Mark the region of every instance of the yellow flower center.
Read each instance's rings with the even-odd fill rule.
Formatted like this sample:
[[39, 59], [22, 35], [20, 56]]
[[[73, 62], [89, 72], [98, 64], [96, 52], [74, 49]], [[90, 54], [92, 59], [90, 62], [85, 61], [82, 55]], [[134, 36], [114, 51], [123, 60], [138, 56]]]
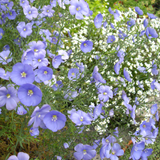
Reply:
[[84, 155], [87, 154], [86, 150], [83, 150]]
[[5, 57], [6, 61], [8, 57]]
[[84, 42], [84, 46], [87, 46], [86, 42], [85, 44]]
[[110, 40], [113, 41], [113, 39]]
[[24, 3], [24, 1], [21, 2]]
[[143, 125], [143, 128], [146, 128], [146, 125]]
[[3, 36], [3, 33], [0, 33], [1, 36]]
[[38, 62], [41, 62], [41, 59], [38, 59]]
[[25, 31], [26, 31], [26, 28], [22, 29]]
[[58, 87], [58, 84], [56, 84], [56, 87]]
[[47, 10], [47, 14], [49, 11], [50, 10]]
[[56, 121], [57, 120], [57, 116], [55, 115], [52, 116], [52, 121]]
[[107, 138], [106, 140], [107, 144], [109, 142]]
[[80, 121], [83, 121], [83, 117], [82, 118], [81, 116]]
[[48, 72], [46, 71], [44, 71], [45, 76]]
[[115, 155], [115, 152], [113, 150], [112, 154]]
[[10, 94], [7, 94], [7, 98], [10, 98]]
[[34, 52], [38, 52], [38, 50], [36, 49], [34, 49]]
[[31, 96], [33, 95], [33, 91], [32, 90], [28, 90], [28, 95]]
[[24, 72], [22, 72], [21, 75], [22, 77], [26, 77], [27, 74]]
[[82, 8], [79, 7], [77, 7], [76, 10], [78, 11]]
[[105, 93], [104, 91], [103, 95], [107, 95], [106, 91]]
[[72, 76], [76, 75], [74, 74], [76, 73], [72, 73]]
[[27, 12], [30, 14], [31, 14], [31, 11]]

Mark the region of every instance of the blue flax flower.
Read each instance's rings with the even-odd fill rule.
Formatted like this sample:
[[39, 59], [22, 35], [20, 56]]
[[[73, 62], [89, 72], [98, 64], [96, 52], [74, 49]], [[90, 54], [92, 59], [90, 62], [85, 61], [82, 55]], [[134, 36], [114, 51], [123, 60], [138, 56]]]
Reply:
[[0, 53], [0, 63], [4, 64], [4, 65], [12, 61], [12, 56], [11, 58], [9, 57], [13, 54], [9, 52], [11, 51], [9, 50], [5, 50], [1, 52]]
[[[33, 61], [33, 65], [32, 65], [34, 69], [38, 67], [39, 68], [43, 66], [47, 66], [48, 64], [48, 59], [44, 57], [46, 56], [43, 54], [36, 54], [35, 56], [34, 54]], [[31, 52], [33, 53], [32, 50]]]
[[63, 85], [62, 81], [57, 81], [56, 84], [55, 83], [52, 87], [54, 91], [55, 91], [63, 87]]
[[141, 132], [143, 130], [151, 130], [152, 128], [151, 127], [151, 123], [149, 122], [143, 121], [140, 125]]
[[37, 74], [38, 78], [44, 82], [44, 81], [51, 80], [52, 79], [53, 71], [51, 68], [44, 66], [42, 66], [42, 67], [38, 69]]
[[18, 63], [16, 63], [13, 67], [13, 69], [10, 76], [11, 80], [18, 85], [22, 85], [26, 83], [33, 83], [35, 78], [33, 70], [31, 66], [26, 64]]
[[143, 141], [141, 142], [135, 143], [133, 147], [132, 148], [131, 152], [131, 156], [130, 156], [133, 160], [140, 159], [140, 158], [142, 155], [143, 151], [145, 147], [145, 143]]
[[151, 110], [151, 114], [155, 114], [157, 110], [158, 109], [157, 104], [153, 104], [151, 107], [150, 112]]
[[117, 75], [119, 74], [120, 68], [120, 62], [119, 61], [114, 65], [114, 69]]
[[120, 148], [122, 147], [117, 143], [114, 143], [111, 150], [106, 150], [105, 156], [107, 157], [105, 158], [110, 158], [112, 160], [118, 160], [118, 156], [122, 156], [124, 154], [124, 150]]
[[146, 28], [148, 24], [148, 20], [146, 18], [143, 22], [144, 27]]
[[91, 124], [92, 119], [89, 114], [84, 112], [80, 110], [76, 111], [78, 112], [72, 112], [70, 116], [69, 117], [75, 124], [79, 126], [83, 124], [83, 125], [87, 125]]
[[7, 90], [5, 87], [0, 87], [0, 107], [4, 106], [6, 103], [6, 109], [8, 110], [12, 110], [16, 108], [17, 106], [17, 102], [18, 104], [19, 100], [17, 96], [17, 91], [13, 86], [9, 86], [8, 84]]
[[146, 28], [146, 32], [145, 32], [147, 37], [149, 38], [147, 39], [156, 38], [158, 37], [158, 35], [155, 29], [148, 27]]
[[52, 6], [50, 5], [45, 6], [47, 5], [43, 6], [42, 11], [43, 9], [42, 15], [45, 16], [52, 17], [55, 11], [53, 9], [52, 11]]
[[103, 105], [102, 104], [98, 104], [94, 109], [93, 113], [94, 119], [94, 120], [98, 118], [98, 116], [102, 113], [102, 109]]
[[153, 14], [147, 13], [148, 17], [152, 19], [156, 19], [157, 17]]
[[17, 27], [17, 29], [20, 34], [20, 36], [25, 38], [30, 35], [31, 35], [32, 31], [32, 23], [29, 23], [25, 24], [25, 22], [20, 22]]
[[99, 100], [103, 100], [103, 102], [106, 102], [110, 99], [108, 98], [113, 98], [113, 93], [109, 86], [103, 86], [103, 85], [98, 88], [99, 96], [98, 94]]
[[151, 155], [153, 150], [154, 149], [148, 148], [144, 150], [143, 151], [141, 157], [142, 160], [147, 160], [148, 158], [147, 157]]
[[98, 68], [99, 67], [95, 66], [92, 74], [93, 82], [95, 82], [106, 83], [106, 79], [105, 81], [99, 72], [98, 74]]
[[41, 107], [43, 108], [39, 108], [38, 105], [34, 110], [31, 116], [31, 118], [28, 123], [28, 127], [29, 126], [33, 123], [34, 123], [33, 126], [33, 128], [36, 128], [40, 126], [40, 127], [42, 128], [44, 127], [41, 127], [42, 126], [44, 126], [43, 121], [44, 116], [51, 110], [51, 107], [47, 104], [46, 104]]
[[35, 42], [37, 41], [33, 41], [28, 44], [30, 47], [30, 48], [34, 53], [34, 55], [39, 54], [43, 54], [45, 57], [46, 53], [45, 48], [45, 44], [41, 41], [39, 41]]
[[4, 34], [4, 31], [1, 27], [0, 30], [0, 38], [1, 40]]
[[123, 71], [124, 76], [127, 81], [132, 82], [132, 78], [131, 80], [129, 73], [125, 70], [125, 67]]
[[70, 4], [69, 9], [71, 15], [76, 15], [76, 19], [83, 19], [83, 15], [87, 16], [89, 14], [89, 10], [88, 5], [84, 0], [77, 1], [79, 0], [71, 0], [70, 2], [71, 6]]
[[14, 20], [16, 18], [17, 14], [15, 11], [16, 10], [10, 10], [10, 12], [5, 15], [9, 18], [7, 19]]
[[29, 160], [30, 156], [26, 153], [22, 152], [19, 152], [17, 156], [13, 155], [8, 158], [8, 160]]
[[89, 160], [95, 157], [96, 155], [96, 151], [92, 146], [88, 145], [84, 145], [80, 143], [81, 144], [76, 145], [74, 148], [74, 149], [76, 152], [75, 151], [74, 156], [77, 160], [81, 160], [81, 159], [85, 160]]
[[23, 7], [30, 5], [29, 4], [28, 0], [20, 0], [20, 6]]
[[39, 104], [41, 102], [42, 98], [42, 93], [40, 89], [36, 86], [32, 84], [27, 83], [22, 85], [21, 85], [18, 90], [18, 97], [21, 103], [27, 106], [35, 106]]
[[28, 5], [24, 7], [23, 10], [24, 13], [27, 19], [32, 20], [33, 18], [37, 18], [38, 14], [38, 12], [37, 8], [33, 7], [32, 7], [29, 5]]
[[135, 7], [135, 11], [140, 15], [143, 15], [143, 11], [138, 7]]
[[22, 105], [21, 104], [19, 108], [18, 106], [17, 113], [19, 115], [23, 115], [27, 114], [27, 109], [26, 111]]
[[116, 9], [115, 13], [114, 10], [113, 12], [110, 6], [109, 9], [108, 9], [110, 13], [110, 14], [114, 15], [115, 20], [119, 21], [120, 19], [120, 14], [118, 10]]
[[65, 96], [64, 97], [65, 99], [69, 99], [69, 101], [72, 101], [76, 96], [77, 98], [78, 94], [76, 90], [68, 90], [64, 92]]
[[97, 15], [96, 16], [94, 19], [94, 24], [96, 28], [101, 28], [102, 23], [103, 19], [103, 17], [101, 13], [100, 13]]
[[80, 47], [83, 52], [86, 53], [91, 51], [93, 47], [93, 42], [88, 40], [87, 40], [83, 42], [82, 42]]
[[62, 58], [61, 57], [63, 56], [59, 55], [57, 56], [55, 56], [52, 60], [52, 65], [54, 68], [58, 68], [59, 66], [62, 62]]
[[79, 70], [76, 68], [71, 68], [68, 73], [68, 78], [73, 81], [75, 81], [79, 78], [80, 74], [79, 76]]
[[29, 132], [30, 132], [30, 135], [35, 137], [36, 139], [36, 135], [37, 137], [39, 135], [39, 131], [38, 128], [31, 128]]
[[115, 40], [115, 36], [114, 35], [110, 35], [109, 37], [108, 35], [107, 43], [113, 43]]
[[54, 132], [56, 132], [61, 129], [65, 126], [66, 118], [66, 116], [60, 112], [58, 111], [53, 110], [49, 112], [44, 116], [43, 121], [47, 128], [53, 131]]

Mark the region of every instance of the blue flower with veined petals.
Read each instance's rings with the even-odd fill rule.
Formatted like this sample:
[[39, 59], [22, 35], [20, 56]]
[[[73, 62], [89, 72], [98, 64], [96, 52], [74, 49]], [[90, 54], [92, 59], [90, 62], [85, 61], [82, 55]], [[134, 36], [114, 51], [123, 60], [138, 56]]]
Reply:
[[76, 15], [76, 19], [83, 19], [84, 18], [83, 15], [87, 16], [89, 13], [89, 9], [88, 4], [83, 0], [78, 1], [80, 0], [71, 0], [70, 2], [71, 6], [70, 4], [69, 9], [71, 15]]
[[103, 100], [103, 102], [106, 102], [110, 99], [108, 98], [113, 98], [113, 93], [109, 86], [101, 86], [98, 88], [99, 96], [98, 94], [99, 100]]
[[145, 147], [145, 144], [142, 140], [142, 142], [135, 143], [132, 148], [131, 152], [131, 156], [129, 156], [133, 159], [140, 159], [140, 158], [142, 155], [143, 151]]
[[35, 78], [35, 77], [32, 67], [29, 65], [20, 63], [16, 63], [13, 67], [13, 69], [10, 76], [11, 80], [18, 85], [22, 85], [26, 83], [33, 83]]
[[23, 115], [27, 114], [27, 109], [26, 111], [22, 105], [21, 104], [19, 108], [18, 106], [17, 113], [19, 115]]
[[82, 42], [80, 47], [83, 52], [86, 53], [91, 51], [93, 47], [93, 42], [88, 40]]
[[94, 23], [96, 28], [101, 28], [102, 23], [103, 19], [103, 17], [101, 13], [99, 13], [94, 19]]
[[18, 97], [21, 103], [27, 106], [35, 106], [39, 104], [41, 102], [42, 98], [42, 93], [40, 89], [36, 86], [32, 84], [27, 83], [22, 85], [21, 85], [18, 90]]
[[148, 27], [146, 28], [146, 32], [145, 32], [147, 37], [149, 38], [147, 39], [156, 38], [158, 37], [158, 35], [155, 29]]
[[49, 112], [44, 116], [43, 121], [47, 128], [53, 131], [53, 132], [57, 132], [57, 131], [62, 129], [65, 125], [66, 120], [66, 116], [60, 112], [58, 111], [53, 110]]
[[110, 35], [109, 37], [108, 35], [107, 43], [113, 43], [115, 40], [115, 36], [114, 35]]
[[0, 30], [0, 38], [1, 40], [4, 34], [4, 31], [1, 27]]
[[32, 31], [32, 23], [29, 23], [25, 24], [25, 22], [20, 22], [17, 27], [17, 29], [20, 34], [20, 36], [25, 38], [30, 35], [31, 35]]
[[89, 114], [84, 112], [80, 110], [79, 110], [75, 112], [74, 113], [73, 111], [69, 117], [75, 124], [79, 126], [83, 124], [83, 125], [87, 125], [91, 124], [92, 119], [90, 115]]
[[8, 160], [29, 160], [30, 156], [26, 153], [22, 152], [19, 152], [17, 156], [13, 155], [8, 158]]
[[29, 126], [33, 123], [33, 128], [36, 128], [40, 126], [42, 129], [44, 125], [45, 124], [41, 124], [43, 123], [43, 119], [46, 114], [50, 111], [51, 107], [47, 104], [44, 105], [40, 108], [37, 106], [34, 110], [31, 116], [31, 118], [28, 123], [28, 127]]
[[138, 13], [136, 14], [143, 15], [143, 11], [138, 7], [135, 7], [135, 11]]
[[43, 81], [51, 80], [52, 79], [53, 71], [51, 68], [44, 66], [42, 66], [42, 67], [38, 69], [37, 74], [38, 78], [42, 81], [45, 82]]
[[7, 90], [5, 87], [0, 87], [0, 107], [4, 106], [6, 103], [6, 109], [8, 110], [12, 110], [16, 108], [17, 106], [17, 102], [18, 104], [19, 100], [17, 96], [17, 91], [13, 86], [9, 86], [8, 84]]
[[71, 68], [68, 73], [68, 78], [73, 81], [76, 81], [79, 77], [80, 76], [79, 71], [77, 68]]
[[12, 53], [10, 53], [10, 50], [5, 50], [1, 52], [0, 53], [0, 64], [1, 62], [4, 66], [5, 63], [5, 65], [10, 62], [12, 61], [12, 56], [11, 58]]
[[148, 17], [152, 19], [156, 19], [157, 17], [153, 14], [147, 13]]
[[37, 18], [38, 14], [38, 12], [37, 8], [33, 7], [32, 7], [29, 5], [28, 5], [24, 7], [23, 10], [24, 13], [27, 19], [32, 20], [33, 18]]
[[129, 73], [125, 70], [125, 67], [123, 71], [124, 76], [127, 81], [132, 82], [132, 78], [131, 80]]
[[55, 11], [53, 9], [52, 11], [52, 6], [50, 5], [45, 6], [47, 5], [43, 6], [42, 11], [43, 9], [42, 14], [44, 16], [52, 17]]
[[76, 152], [75, 151], [74, 156], [77, 160], [82, 160], [80, 159], [86, 160], [90, 160], [96, 156], [96, 151], [92, 146], [88, 145], [84, 145], [80, 143], [81, 144], [79, 144], [74, 147], [74, 149]]

